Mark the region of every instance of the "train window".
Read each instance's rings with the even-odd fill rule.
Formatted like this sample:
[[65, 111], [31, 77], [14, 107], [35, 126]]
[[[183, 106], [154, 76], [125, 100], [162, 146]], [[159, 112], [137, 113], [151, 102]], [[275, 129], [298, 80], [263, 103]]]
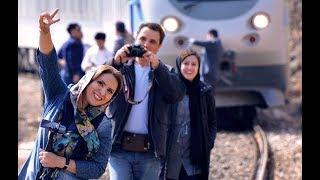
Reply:
[[179, 2], [189, 2], [202, 1], [200, 2], [207, 1], [247, 1], [245, 0], [176, 0]]
[[[257, 0], [169, 0], [169, 1], [177, 10], [183, 14], [193, 18], [199, 19], [210, 20], [229, 19], [237, 17], [248, 12], [248, 11], [254, 7], [254, 5], [259, 1]], [[226, 3], [221, 3], [224, 2]]]

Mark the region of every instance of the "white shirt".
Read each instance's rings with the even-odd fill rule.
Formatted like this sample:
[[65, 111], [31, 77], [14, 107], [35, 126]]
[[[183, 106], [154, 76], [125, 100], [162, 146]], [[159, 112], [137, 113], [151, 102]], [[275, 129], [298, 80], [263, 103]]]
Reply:
[[85, 71], [89, 70], [90, 68], [86, 70], [86, 68], [90, 66], [92, 62], [93, 65], [94, 63], [94, 67], [104, 64], [111, 64], [112, 57], [112, 52], [105, 48], [103, 49], [98, 49], [100, 48], [96, 45], [95, 45], [91, 47], [86, 51], [86, 52], [82, 62], [81, 65], [82, 70]]
[[[148, 98], [149, 94], [148, 93], [146, 97], [140, 104], [134, 105], [133, 105], [131, 110], [126, 124], [124, 128], [124, 130], [132, 133], [143, 134], [148, 134]], [[134, 64], [135, 68], [135, 84], [134, 99], [135, 101], [139, 101], [143, 99], [143, 98], [147, 92], [148, 88], [148, 80], [149, 76], [150, 68], [149, 66], [144, 66], [143, 68], [140, 64], [136, 63]]]

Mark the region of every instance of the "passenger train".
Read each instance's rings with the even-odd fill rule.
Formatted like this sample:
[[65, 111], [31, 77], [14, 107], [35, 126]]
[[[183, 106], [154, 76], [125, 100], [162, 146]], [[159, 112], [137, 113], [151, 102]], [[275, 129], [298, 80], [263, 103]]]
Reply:
[[[18, 40], [19, 52], [25, 52], [25, 47], [35, 50], [37, 42], [33, 40], [34, 36], [27, 36], [23, 34], [37, 34], [36, 22], [37, 16], [41, 11], [59, 8], [61, 21], [55, 28], [53, 36], [57, 47], [67, 38], [65, 28], [68, 22], [78, 21], [82, 26], [85, 41], [93, 40], [93, 35], [98, 29], [107, 32], [107, 43], [112, 43], [114, 31], [114, 21], [123, 20], [134, 35], [141, 22], [153, 22], [160, 23], [166, 31], [166, 36], [158, 55], [167, 64], [175, 66], [175, 60], [180, 50], [188, 47], [188, 37], [204, 41], [206, 32], [212, 28], [217, 29], [225, 51], [224, 58], [214, 70], [220, 71], [219, 81], [214, 84], [217, 113], [221, 120], [231, 118], [235, 119], [234, 123], [246, 121], [250, 124], [256, 115], [256, 107], [265, 108], [283, 105], [287, 88], [288, 76], [288, 64], [289, 12], [287, 0], [128, 0], [105, 0], [79, 1], [60, 1], [54, 0], [50, 3], [34, 0], [19, 0], [19, 36]], [[34, 53], [22, 53], [20, 57], [34, 57]], [[192, 45], [203, 57], [201, 49]]]
[[[205, 35], [209, 29], [217, 29], [221, 40], [225, 50], [224, 58], [215, 69], [220, 72], [219, 81], [212, 85], [217, 89], [215, 94], [217, 111], [221, 120], [228, 118], [233, 118], [235, 123], [240, 120], [246, 124], [252, 123], [252, 119], [256, 116], [256, 107], [265, 108], [283, 105], [285, 102], [285, 97], [288, 79], [288, 60], [289, 16], [288, 5], [285, 0], [167, 0], [163, 1], [155, 0], [132, 0], [130, 3], [130, 19], [132, 31], [135, 32], [141, 22], [154, 22], [161, 23], [166, 32], [166, 36], [159, 52], [160, 59], [175, 67], [175, 60], [177, 55], [181, 49], [188, 47], [188, 38], [194, 38], [200, 40], [205, 40]], [[202, 56], [204, 55], [201, 50], [194, 46], [190, 47], [197, 49]]]

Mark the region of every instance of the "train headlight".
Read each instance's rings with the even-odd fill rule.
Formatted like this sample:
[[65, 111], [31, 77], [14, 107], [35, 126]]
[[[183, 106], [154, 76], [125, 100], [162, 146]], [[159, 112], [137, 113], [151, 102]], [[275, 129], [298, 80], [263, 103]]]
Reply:
[[257, 29], [261, 29], [265, 28], [269, 25], [270, 21], [270, 18], [268, 14], [266, 13], [258, 13], [254, 15], [253, 15], [251, 19], [251, 23], [254, 28]]
[[180, 21], [178, 20], [179, 19], [173, 16], [168, 16], [164, 18], [161, 21], [162, 26], [164, 27], [166, 31], [173, 32], [177, 32], [180, 26]]

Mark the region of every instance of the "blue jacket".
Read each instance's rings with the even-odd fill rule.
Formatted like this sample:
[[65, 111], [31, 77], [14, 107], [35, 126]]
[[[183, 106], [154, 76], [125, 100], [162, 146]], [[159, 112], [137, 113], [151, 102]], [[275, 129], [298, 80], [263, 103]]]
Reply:
[[[59, 115], [63, 112], [69, 112], [74, 110], [72, 105], [70, 111], [65, 109], [67, 104], [71, 103], [69, 98], [70, 92], [68, 88], [61, 78], [59, 74], [57, 63], [57, 54], [54, 48], [49, 55], [42, 54], [38, 49], [37, 52], [37, 61], [39, 65], [39, 72], [45, 96], [44, 113], [43, 118], [52, 121], [57, 121]], [[83, 179], [95, 179], [100, 177], [105, 171], [108, 162], [109, 154], [111, 150], [111, 136], [112, 126], [110, 121], [106, 117], [104, 113], [102, 116], [98, 116], [94, 121], [98, 118], [100, 118], [101, 122], [95, 126], [100, 142], [100, 147], [97, 153], [94, 154], [92, 160], [87, 160], [81, 159], [87, 152], [80, 150], [83, 146], [76, 149], [78, 153], [74, 160], [76, 164], [76, 178]], [[19, 180], [34, 180], [40, 167], [40, 162], [38, 156], [40, 148], [44, 150], [48, 140], [48, 130], [39, 126], [37, 137], [32, 151], [30, 155], [20, 171], [18, 177]], [[71, 118], [72, 123], [68, 128], [74, 127], [74, 118]], [[60, 173], [66, 173], [65, 171], [60, 171]], [[69, 175], [72, 173], [67, 173]]]
[[[182, 100], [185, 93], [185, 87], [182, 82], [174, 72], [173, 67], [170, 72], [166, 65], [160, 62], [159, 67], [154, 70], [154, 78], [152, 87], [149, 93], [148, 104], [148, 131], [149, 141], [154, 150], [156, 157], [164, 157], [166, 153], [167, 134], [169, 121], [168, 116], [168, 105]], [[113, 137], [113, 147], [121, 144], [121, 140], [125, 125], [132, 107], [125, 99], [124, 93], [123, 91], [118, 94], [115, 100], [111, 103], [109, 107], [109, 111], [110, 115], [115, 122], [114, 132]], [[134, 63], [130, 65], [123, 66], [123, 65], [118, 66], [114, 64], [113, 65], [115, 68], [120, 70], [125, 76], [129, 87], [132, 92], [132, 97], [134, 97], [135, 78]]]
[[61, 59], [65, 59], [66, 63], [66, 67], [63, 67], [62, 72], [61, 74], [64, 80], [67, 84], [72, 83], [72, 81], [73, 75], [78, 74], [81, 78], [84, 74], [84, 71], [82, 71], [81, 66], [82, 61], [84, 56], [84, 46], [81, 41], [77, 40], [73, 38], [69, 38], [63, 45], [59, 51], [58, 52], [58, 57]]

